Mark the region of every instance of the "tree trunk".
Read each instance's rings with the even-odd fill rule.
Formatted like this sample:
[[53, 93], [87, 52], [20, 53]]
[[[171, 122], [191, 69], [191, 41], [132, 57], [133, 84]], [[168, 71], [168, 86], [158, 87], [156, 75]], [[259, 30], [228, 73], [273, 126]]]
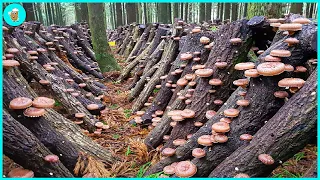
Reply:
[[33, 4], [31, 3], [23, 3], [23, 6], [26, 12], [26, 21], [35, 21], [35, 16], [34, 11], [35, 13], [33, 6]]
[[238, 17], [238, 7], [239, 9], [238, 3], [233, 3], [231, 4], [232, 8], [232, 16], [231, 20], [234, 21], [236, 21]]
[[[302, 88], [287, 101], [284, 106], [280, 108], [278, 112], [256, 133], [251, 141], [246, 143], [231, 154], [231, 155], [212, 171], [209, 177], [232, 177], [239, 173], [245, 173], [252, 177], [267, 177], [277, 166], [286, 161], [303, 148], [313, 137], [312, 135], [316, 133], [317, 95], [316, 97], [317, 85], [317, 71], [314, 71]], [[256, 158], [261, 154], [267, 154], [273, 157], [275, 163], [269, 166], [262, 163]], [[236, 172], [234, 167], [239, 167], [240, 171]]]
[[75, 18], [76, 22], [81, 22], [81, 7], [80, 3], [76, 3], [74, 4], [75, 8]]
[[116, 20], [116, 27], [122, 26], [123, 25], [122, 18], [123, 18], [122, 15], [122, 10], [121, 3], [115, 3], [116, 9], [116, 15], [117, 13]]
[[204, 3], [200, 3], [199, 12], [200, 10], [199, 21], [201, 22], [206, 20], [206, 4]]
[[247, 13], [248, 3], [244, 3], [244, 5], [243, 16], [241, 17], [247, 17]]
[[39, 20], [41, 23], [44, 23], [43, 18], [41, 6], [42, 3], [37, 3], [36, 6], [38, 14]]
[[136, 3], [126, 3], [126, 7], [127, 19], [127, 23], [129, 24], [135, 22], [137, 22], [136, 17], [137, 12], [136, 9]]
[[74, 177], [70, 172], [61, 162], [51, 163], [44, 161], [44, 157], [53, 153], [48, 150], [29, 130], [17, 121], [5, 110], [3, 110], [3, 148], [4, 154], [17, 163], [25, 168], [33, 171], [36, 177]]
[[184, 3], [184, 20], [185, 22], [189, 22], [188, 18], [188, 14], [191, 13], [187, 10], [189, 10], [188, 5], [188, 3]]
[[307, 17], [312, 18], [313, 18], [313, 13], [315, 5], [315, 3], [310, 3], [310, 7]]
[[302, 15], [303, 13], [303, 3], [291, 3], [290, 12], [295, 14], [299, 14]]
[[173, 18], [179, 18], [179, 3], [172, 3], [173, 9]]
[[282, 12], [283, 4], [281, 3], [268, 3], [267, 6], [267, 10], [265, 15], [269, 18], [275, 18], [282, 17], [280, 16], [284, 13]]
[[47, 8], [48, 14], [49, 22], [50, 26], [52, 24], [54, 24], [53, 15], [53, 10], [52, 12], [53, 9], [51, 3], [49, 3], [47, 4]]
[[88, 23], [89, 23], [89, 15], [87, 3], [80, 3], [80, 11], [81, 9], [80, 16], [80, 21], [84, 21]]
[[255, 16], [259, 16], [267, 14], [265, 12], [265, 7], [266, 3], [248, 3], [248, 5], [247, 16], [245, 17], [250, 18], [251, 18]]
[[205, 12], [205, 20], [207, 21], [211, 20], [212, 5], [212, 3], [205, 3], [205, 9], [206, 7]]
[[219, 16], [220, 14], [219, 19], [222, 20], [223, 20], [223, 12], [225, 4], [226, 3], [220, 3], [220, 11]]
[[93, 47], [95, 54], [96, 59], [102, 72], [112, 71], [115, 70], [119, 70], [120, 68], [110, 51], [110, 49], [106, 35], [105, 28], [106, 26], [104, 12], [105, 8], [104, 3], [88, 3], [89, 21]]
[[230, 3], [224, 3], [224, 20], [228, 20], [229, 19], [230, 21], [230, 11], [231, 13], [230, 9], [231, 5]]

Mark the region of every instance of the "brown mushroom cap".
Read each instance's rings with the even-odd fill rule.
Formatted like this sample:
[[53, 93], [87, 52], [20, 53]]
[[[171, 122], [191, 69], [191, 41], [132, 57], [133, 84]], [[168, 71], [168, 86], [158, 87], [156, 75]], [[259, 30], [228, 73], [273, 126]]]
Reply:
[[240, 111], [237, 109], [229, 108], [231, 109], [228, 109], [224, 110], [224, 115], [227, 117], [237, 117], [238, 116]]
[[289, 46], [292, 45], [300, 43], [299, 42], [299, 40], [295, 38], [290, 38], [292, 37], [286, 39], [283, 41], [289, 44]]
[[158, 117], [159, 116], [163, 115], [164, 112], [160, 110], [156, 110], [158, 111], [155, 111], [155, 113]]
[[279, 20], [275, 18], [271, 18], [267, 20], [269, 23], [275, 23], [279, 22]]
[[167, 157], [172, 156], [175, 154], [176, 150], [172, 148], [164, 148], [162, 151], [162, 155]]
[[210, 79], [209, 82], [209, 84], [214, 86], [218, 86], [223, 84], [221, 80], [219, 79], [213, 78], [215, 79]]
[[249, 100], [243, 99], [241, 99], [237, 101], [236, 104], [240, 106], [244, 106], [244, 107], [249, 105], [250, 104]]
[[212, 135], [204, 135], [200, 136], [197, 140], [198, 144], [202, 145], [203, 146], [211, 146], [212, 145], [211, 136]]
[[174, 121], [183, 121], [184, 119], [185, 118], [180, 115], [174, 115], [170, 117], [172, 118], [171, 119]]
[[290, 72], [294, 71], [294, 67], [293, 66], [289, 64], [285, 64], [285, 71]]
[[274, 96], [278, 98], [285, 98], [289, 96], [289, 94], [285, 91], [276, 91], [275, 93], [274, 91]]
[[230, 38], [230, 43], [235, 44], [241, 43], [243, 41], [239, 38], [232, 38], [231, 40]]
[[234, 178], [249, 178], [251, 177], [247, 174], [243, 173], [239, 173], [235, 175]]
[[212, 117], [216, 115], [216, 111], [212, 110], [208, 110], [207, 112], [206, 110], [206, 115], [205, 115], [207, 119], [211, 119]]
[[203, 123], [198, 121], [196, 122], [194, 122], [194, 126], [196, 127], [200, 127], [203, 126]]
[[222, 134], [214, 134], [216, 135], [212, 135], [212, 139], [214, 143], [224, 143], [228, 141], [228, 137], [226, 135]]
[[245, 95], [246, 97], [246, 91], [239, 91], [238, 93], [239, 95], [244, 97]]
[[11, 54], [14, 54], [19, 52], [20, 51], [16, 48], [8, 48], [6, 51]]
[[213, 69], [199, 69], [195, 71], [195, 74], [200, 77], [210, 77], [213, 73]]
[[138, 111], [137, 110], [136, 115], [141, 116], [145, 114], [145, 111]]
[[217, 67], [220, 69], [222, 69], [228, 66], [228, 63], [226, 62], [216, 62], [215, 65]]
[[57, 155], [51, 154], [52, 155], [48, 155], [44, 157], [44, 159], [47, 163], [48, 162], [54, 163], [59, 161], [59, 157]]
[[218, 121], [223, 122], [230, 124], [232, 122], [230, 118], [224, 118], [226, 117], [222, 118]]
[[259, 55], [264, 53], [264, 50], [260, 50], [256, 52], [258, 53], [256, 54], [260, 54]]
[[177, 82], [177, 85], [180, 86], [186, 86], [188, 84], [188, 80], [184, 78], [180, 78]]
[[181, 146], [185, 144], [186, 142], [186, 140], [182, 139], [177, 139], [173, 141], [173, 145], [177, 146]]
[[167, 166], [166, 165], [163, 169], [163, 172], [166, 174], [170, 175], [175, 174], [175, 167], [174, 167], [170, 165]]
[[87, 104], [87, 109], [90, 110], [95, 110], [99, 109], [99, 105], [95, 104], [89, 104], [88, 106]]
[[285, 78], [283, 79], [278, 82], [278, 86], [281, 87], [295, 87], [300, 88], [304, 85], [305, 81], [303, 79], [297, 78]]
[[33, 171], [21, 168], [15, 168], [13, 169], [9, 172], [7, 176], [13, 178], [32, 178], [34, 177], [34, 173]]
[[296, 70], [293, 72], [307, 72], [307, 68], [306, 68], [303, 66], [296, 66]]
[[285, 65], [281, 62], [266, 62], [262, 63], [257, 66], [257, 70], [260, 75], [267, 76], [273, 76], [278, 75], [284, 72], [285, 69]]
[[9, 108], [12, 109], [25, 109], [31, 106], [32, 104], [32, 100], [29, 98], [23, 97], [19, 97], [17, 98], [16, 98], [10, 101]]
[[183, 60], [189, 60], [193, 58], [192, 54], [190, 53], [183, 53], [180, 55], [180, 59]]
[[3, 67], [6, 69], [9, 69], [10, 67], [19, 66], [20, 64], [18, 61], [14, 60], [3, 60], [2, 63], [3, 63]]
[[140, 117], [136, 117], [134, 118], [136, 123], [139, 124], [143, 122], [142, 118]]
[[195, 166], [191, 161], [182, 161], [178, 163], [175, 167], [175, 175], [179, 177], [191, 177], [196, 174], [197, 170], [196, 164]]
[[79, 87], [83, 88], [87, 86], [86, 85], [85, 83], [81, 83], [80, 82]]
[[191, 99], [187, 99], [186, 101], [185, 99], [185, 104], [191, 104], [192, 100]]
[[255, 68], [255, 64], [252, 62], [242, 62], [244, 63], [240, 63], [236, 64], [234, 68], [237, 70], [246, 70]]
[[157, 123], [161, 121], [161, 118], [159, 117], [154, 117], [153, 119], [152, 117], [152, 122]]
[[195, 112], [192, 110], [188, 109], [184, 109], [181, 113], [180, 115], [184, 118], [191, 118], [195, 117]]
[[55, 100], [50, 98], [44, 97], [38, 97], [34, 99], [32, 104], [34, 107], [43, 108], [53, 108], [55, 103]]
[[243, 140], [248, 141], [252, 140], [253, 136], [249, 134], [244, 134], [240, 135], [240, 140]]
[[225, 133], [229, 131], [230, 129], [230, 125], [228, 123], [222, 122], [217, 122], [213, 124], [212, 127], [212, 131], [219, 133]]
[[258, 77], [259, 75], [258, 71], [256, 70], [258, 69], [248, 69], [250, 70], [245, 70], [244, 74], [246, 78], [247, 77]]
[[206, 44], [210, 43], [210, 39], [208, 37], [202, 36], [200, 39], [200, 43], [202, 44]]
[[239, 79], [234, 81], [233, 80], [233, 84], [237, 86], [243, 87], [244, 88], [249, 84], [249, 80], [247, 79]]
[[297, 18], [293, 20], [292, 19], [292, 23], [306, 24], [309, 24], [311, 21], [309, 19], [305, 18]]
[[274, 164], [274, 159], [272, 158], [273, 157], [267, 154], [260, 154], [258, 157], [258, 158], [262, 163], [266, 165], [270, 165]]
[[178, 124], [177, 123], [176, 121], [172, 121], [171, 123], [170, 121], [170, 126], [174, 127]]
[[192, 66], [192, 70], [203, 69], [205, 68], [205, 65], [199, 64]]
[[290, 57], [291, 56], [291, 52], [287, 50], [283, 50], [282, 49], [278, 50], [272, 50], [270, 53], [271, 56], [280, 57]]
[[201, 158], [205, 156], [206, 155], [206, 151], [200, 148], [196, 148], [192, 150], [192, 156], [196, 158]]
[[28, 108], [23, 112], [24, 116], [29, 117], [39, 117], [44, 115], [46, 111], [44, 110], [46, 109], [31, 107]]
[[191, 80], [195, 78], [195, 75], [193, 74], [187, 74], [183, 77], [187, 80]]
[[75, 113], [75, 117], [78, 118], [82, 118], [86, 116], [86, 114], [84, 113]]
[[101, 122], [96, 122], [95, 125], [97, 128], [102, 128], [104, 124]]
[[170, 117], [172, 116], [179, 115], [181, 114], [182, 110], [171, 110], [173, 111], [169, 111], [167, 115]]
[[265, 61], [270, 62], [281, 62], [281, 58], [272, 56], [271, 55], [267, 55], [264, 59]]
[[302, 30], [302, 24], [294, 23], [290, 23], [288, 24], [282, 24], [279, 26], [279, 30], [290, 31], [298, 31]]

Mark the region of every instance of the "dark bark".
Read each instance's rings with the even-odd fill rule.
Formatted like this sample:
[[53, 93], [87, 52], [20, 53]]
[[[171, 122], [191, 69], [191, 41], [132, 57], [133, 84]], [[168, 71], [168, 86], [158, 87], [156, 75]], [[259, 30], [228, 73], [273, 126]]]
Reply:
[[205, 12], [205, 20], [207, 21], [211, 20], [211, 15], [212, 7], [212, 3], [205, 3], [205, 9], [206, 7]]
[[229, 3], [224, 3], [224, 19], [222, 20], [228, 20], [229, 19], [230, 21], [230, 10], [231, 4]]
[[126, 8], [127, 18], [127, 23], [129, 24], [135, 22], [136, 22], [136, 13], [137, 15], [136, 7], [136, 3], [127, 3], [125, 4]]
[[232, 16], [231, 20], [234, 21], [236, 21], [238, 16], [238, 7], [239, 9], [238, 3], [233, 3], [231, 4], [232, 8]]
[[[315, 71], [309, 78], [301, 89], [286, 102], [284, 106], [280, 108], [278, 112], [256, 133], [250, 143], [248, 143], [240, 147], [210, 173], [209, 177], [232, 177], [238, 173], [245, 173], [252, 177], [264, 177], [270, 174], [276, 167], [290, 158], [305, 146], [312, 137], [311, 134], [316, 134], [317, 98], [316, 94], [317, 88], [317, 71]], [[271, 165], [265, 165], [257, 159], [259, 154], [268, 154], [273, 157], [275, 163]], [[239, 171], [234, 171], [235, 167], [239, 167]]]
[[189, 22], [188, 19], [188, 13], [189, 15], [188, 8], [188, 3], [184, 3], [184, 17], [183, 18], [185, 22]]
[[204, 3], [200, 3], [199, 8], [199, 12], [200, 10], [199, 15], [199, 21], [201, 22], [207, 19], [206, 18], [205, 16], [207, 15], [205, 14], [206, 8], [206, 4]]
[[53, 10], [52, 5], [53, 4], [49, 3], [47, 5], [48, 17], [50, 26], [52, 24], [54, 24], [53, 15]]
[[116, 27], [118, 27], [124, 24], [122, 21], [123, 17], [122, 16], [122, 10], [121, 3], [115, 3], [116, 8], [116, 12], [117, 16], [116, 17]]
[[219, 18], [221, 20], [223, 20], [223, 13], [224, 7], [224, 3], [219, 3], [220, 7]]
[[243, 17], [247, 17], [247, 11], [248, 3], [244, 3], [244, 6]]
[[172, 3], [173, 9], [173, 18], [179, 18], [179, 3]]
[[303, 13], [303, 3], [291, 3], [290, 12], [295, 14], [299, 14], [302, 15]]
[[33, 4], [31, 3], [23, 3], [23, 6], [26, 12], [26, 21], [35, 21], [35, 12], [33, 6]]
[[3, 146], [4, 154], [17, 163], [25, 168], [33, 171], [36, 177], [74, 177], [70, 172], [60, 161], [55, 163], [49, 163], [43, 160], [46, 155], [52, 154], [29, 130], [17, 121], [5, 110], [3, 110]]

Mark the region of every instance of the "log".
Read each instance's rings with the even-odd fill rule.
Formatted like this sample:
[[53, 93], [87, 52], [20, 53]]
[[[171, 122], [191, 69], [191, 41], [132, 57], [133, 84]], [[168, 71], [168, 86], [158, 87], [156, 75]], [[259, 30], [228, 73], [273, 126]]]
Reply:
[[[151, 28], [154, 26], [151, 24], [149, 24], [144, 30], [140, 37], [137, 37], [136, 39], [137, 43], [136, 41], [135, 45], [132, 50], [128, 56], [129, 57], [136, 56], [140, 50], [143, 45], [147, 42], [149, 34], [151, 30]], [[141, 28], [140, 32], [142, 30]], [[126, 60], [127, 62], [129, 61], [127, 60]], [[138, 33], [137, 35], [139, 35]]]
[[[210, 173], [209, 177], [232, 177], [239, 173], [245, 173], [252, 177], [267, 177], [277, 166], [286, 161], [303, 148], [311, 139], [313, 134], [316, 134], [317, 128], [317, 98], [316, 94], [317, 88], [317, 71], [314, 71], [308, 79], [303, 87], [286, 102], [279, 110], [254, 136], [250, 143], [247, 144], [240, 147], [235, 151], [226, 159], [220, 164]], [[266, 165], [259, 161], [257, 157], [261, 154], [269, 154], [274, 160], [274, 164], [270, 165]], [[238, 172], [234, 169], [238, 167]]]
[[48, 150], [30, 131], [16, 120], [5, 110], [3, 110], [3, 148], [4, 154], [17, 163], [25, 168], [33, 171], [36, 177], [73, 177], [72, 173], [59, 161], [54, 163], [45, 162], [44, 157], [53, 153]]

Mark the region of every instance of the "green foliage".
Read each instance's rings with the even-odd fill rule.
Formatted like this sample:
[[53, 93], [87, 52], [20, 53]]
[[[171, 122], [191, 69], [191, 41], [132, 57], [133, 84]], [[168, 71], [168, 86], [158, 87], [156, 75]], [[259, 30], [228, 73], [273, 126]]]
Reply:
[[300, 152], [294, 155], [295, 162], [296, 160], [297, 162], [306, 157], [304, 152]]
[[125, 109], [124, 112], [124, 114], [127, 119], [131, 116], [132, 110], [130, 109]]
[[131, 154], [133, 154], [133, 153], [130, 148], [130, 146], [128, 146], [126, 152], [125, 151], [125, 156], [127, 156]]
[[54, 107], [55, 105], [55, 107], [59, 107], [63, 104], [62, 103], [56, 100], [55, 101]]
[[118, 95], [122, 93], [122, 91], [121, 90], [117, 90], [117, 92], [116, 92]]
[[146, 178], [159, 178], [160, 175], [165, 173], [161, 172], [158, 172], [158, 173], [151, 174], [145, 177]]
[[114, 81], [111, 83], [116, 84], [120, 84], [122, 82], [120, 81]]
[[295, 174], [296, 173], [292, 173], [285, 169], [284, 168], [282, 173], [279, 173], [272, 176], [274, 178], [285, 178], [283, 177], [288, 178], [301, 178], [303, 175], [299, 173]]
[[112, 104], [110, 107], [110, 109], [116, 109], [120, 106], [116, 104]]
[[147, 162], [147, 163], [143, 165], [140, 167], [138, 172], [136, 176], [138, 178], [142, 178], [144, 173], [145, 173], [147, 169], [151, 166], [151, 162]]
[[115, 139], [119, 139], [120, 137], [120, 135], [118, 134], [113, 134], [112, 138]]
[[153, 92], [154, 94], [160, 91], [160, 89], [154, 89]]
[[210, 30], [214, 32], [218, 30], [219, 28], [217, 26], [213, 26], [213, 28], [212, 26]]

